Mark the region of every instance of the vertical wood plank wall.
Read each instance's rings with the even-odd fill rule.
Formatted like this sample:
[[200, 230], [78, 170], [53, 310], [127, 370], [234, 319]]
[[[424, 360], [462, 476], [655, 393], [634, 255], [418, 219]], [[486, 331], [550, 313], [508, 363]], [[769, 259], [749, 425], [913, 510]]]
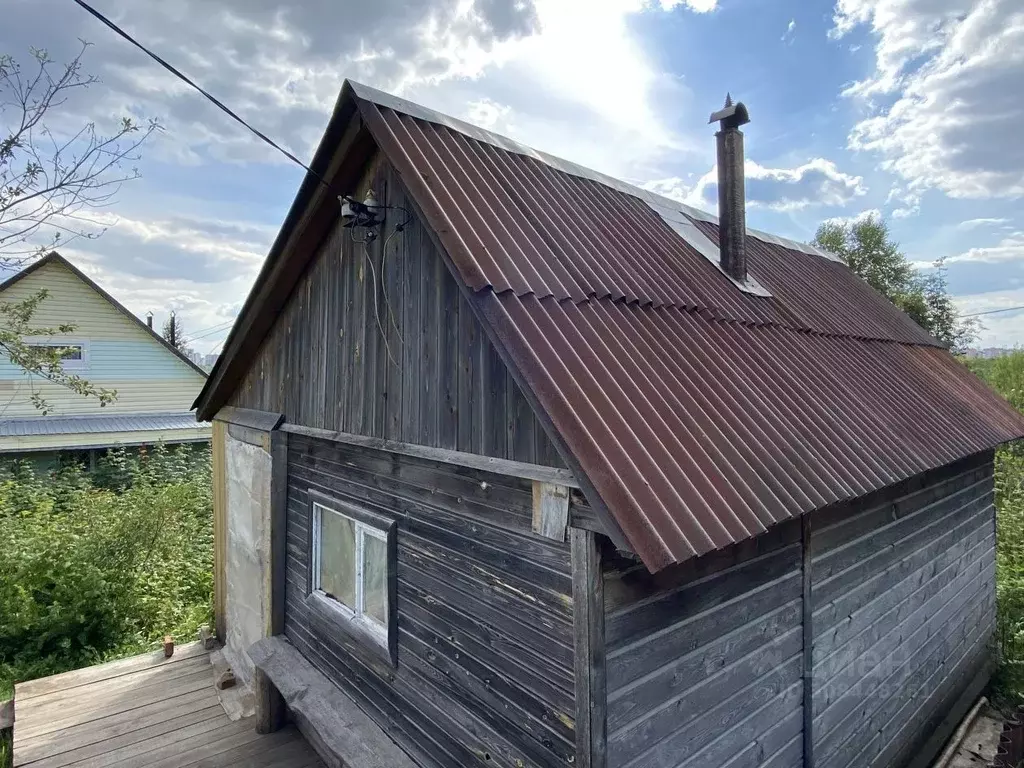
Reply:
[[994, 628], [995, 526], [991, 453], [919, 478], [857, 509], [839, 509], [815, 519], [812, 527], [814, 628], [814, 679], [813, 708], [815, 764], [820, 768], [834, 768], [900, 765], [917, 751], [976, 672]]
[[[420, 766], [569, 766], [575, 760], [572, 590], [568, 545], [531, 534], [532, 483], [290, 434], [288, 444], [287, 572], [285, 634], [299, 651], [352, 697]], [[398, 667], [393, 667], [306, 608], [309, 520], [307, 492], [309, 488], [363, 506], [398, 520]]]
[[758, 538], [697, 559], [651, 577], [642, 566], [614, 562], [606, 572], [605, 588], [608, 708], [608, 765], [617, 768], [658, 768], [711, 766], [784, 768], [802, 766], [802, 589], [800, 527], [796, 521], [778, 527]]
[[[402, 210], [391, 210], [380, 238], [363, 245], [364, 231], [335, 227], [302, 279], [232, 399], [231, 405], [281, 413], [292, 423], [551, 466], [563, 466], [562, 461], [468, 305], [421, 222]], [[410, 207], [402, 186], [390, 163], [376, 161], [359, 193], [372, 186], [380, 201], [406, 209]], [[407, 221], [400, 234], [393, 230]]]

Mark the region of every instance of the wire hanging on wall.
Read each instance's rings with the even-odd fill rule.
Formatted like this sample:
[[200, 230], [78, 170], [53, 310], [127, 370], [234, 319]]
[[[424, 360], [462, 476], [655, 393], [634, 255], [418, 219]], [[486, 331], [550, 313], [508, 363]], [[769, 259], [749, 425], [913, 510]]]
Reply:
[[[388, 313], [391, 324], [394, 328], [400, 345], [404, 345], [404, 341], [396, 320], [392, 305], [388, 297], [384, 279], [387, 256], [387, 248], [396, 235], [402, 232], [412, 219], [410, 212], [402, 206], [382, 205], [378, 203], [371, 188], [362, 202], [351, 196], [339, 196], [343, 227], [349, 230], [351, 242], [361, 248], [365, 259], [369, 266], [373, 283], [374, 313], [377, 326], [380, 331], [387, 355], [392, 364], [397, 366], [387, 336], [387, 332], [380, 316], [378, 294], [382, 294]], [[384, 240], [382, 248], [382, 258], [379, 283], [376, 268], [367, 246], [378, 238], [378, 229], [383, 227], [387, 210], [403, 211], [405, 217]], [[365, 235], [361, 238], [356, 238], [355, 229], [365, 229]]]

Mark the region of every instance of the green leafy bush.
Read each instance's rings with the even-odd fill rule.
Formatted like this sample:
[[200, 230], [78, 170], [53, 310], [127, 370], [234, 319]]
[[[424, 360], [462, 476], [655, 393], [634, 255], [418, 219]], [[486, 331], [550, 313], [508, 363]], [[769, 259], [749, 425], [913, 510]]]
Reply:
[[209, 449], [167, 449], [162, 446], [141, 455], [112, 450], [92, 477], [73, 465], [41, 476], [23, 462], [0, 468], [0, 638], [0, 699], [7, 697], [12, 682], [71, 669], [146, 649], [169, 633], [180, 639], [193, 638], [199, 625], [210, 622], [213, 590], [213, 531]]
[[[1007, 704], [1016, 704], [1024, 699], [1024, 441], [1017, 441], [998, 450], [995, 459], [995, 497], [997, 516], [996, 568], [997, 572], [997, 624], [996, 637], [1001, 663], [996, 679], [995, 695]], [[1018, 410], [1024, 413], [1024, 349], [997, 358], [967, 361], [972, 370], [983, 378]]]

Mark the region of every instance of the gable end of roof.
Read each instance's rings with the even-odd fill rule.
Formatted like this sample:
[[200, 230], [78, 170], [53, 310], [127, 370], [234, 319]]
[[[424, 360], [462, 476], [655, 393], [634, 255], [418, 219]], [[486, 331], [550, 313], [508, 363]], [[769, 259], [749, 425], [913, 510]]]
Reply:
[[0, 284], [0, 294], [46, 265], [57, 264], [65, 268], [123, 315], [191, 369], [207, 380], [207, 373], [133, 313], [68, 260], [56, 251], [52, 251]]

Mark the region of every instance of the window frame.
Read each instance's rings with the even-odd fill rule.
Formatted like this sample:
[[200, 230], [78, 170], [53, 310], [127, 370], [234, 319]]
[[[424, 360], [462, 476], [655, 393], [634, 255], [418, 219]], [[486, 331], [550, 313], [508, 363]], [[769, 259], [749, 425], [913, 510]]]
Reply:
[[77, 360], [68, 360], [62, 359], [61, 364], [64, 371], [72, 373], [85, 371], [89, 370], [90, 357], [88, 340], [77, 338], [56, 339], [49, 336], [30, 336], [24, 338], [23, 342], [30, 347], [38, 347], [61, 348], [80, 347], [82, 351], [81, 358]]
[[[332, 629], [339, 629], [349, 636], [359, 641], [360, 646], [369, 649], [393, 665], [397, 665], [397, 521], [358, 505], [332, 497], [311, 488], [307, 490], [308, 502], [308, 566], [305, 603], [321, 619], [327, 621]], [[334, 513], [353, 522], [355, 529], [356, 606], [349, 606], [320, 590], [320, 540], [321, 516], [325, 513]], [[386, 627], [364, 612], [365, 588], [363, 582], [365, 550], [364, 535], [385, 542], [386, 556], [385, 582], [387, 597]]]

